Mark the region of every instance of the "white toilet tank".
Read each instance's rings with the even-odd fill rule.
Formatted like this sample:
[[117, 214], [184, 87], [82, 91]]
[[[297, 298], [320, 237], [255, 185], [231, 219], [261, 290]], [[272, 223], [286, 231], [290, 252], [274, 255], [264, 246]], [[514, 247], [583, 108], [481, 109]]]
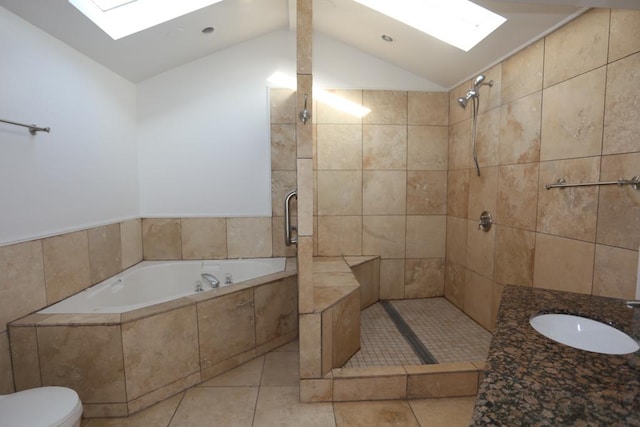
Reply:
[[68, 388], [51, 386], [30, 389], [7, 395], [0, 396], [0, 427], [79, 427], [82, 413], [82, 405], [76, 392]]

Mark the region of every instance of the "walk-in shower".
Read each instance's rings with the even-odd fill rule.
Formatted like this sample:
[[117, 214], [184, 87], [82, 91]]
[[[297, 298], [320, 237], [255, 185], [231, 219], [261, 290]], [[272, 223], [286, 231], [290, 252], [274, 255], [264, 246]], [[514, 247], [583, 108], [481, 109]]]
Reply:
[[468, 102], [471, 100], [473, 106], [472, 129], [472, 145], [473, 157], [478, 177], [480, 173], [476, 150], [476, 139], [477, 119], [479, 107], [479, 88], [485, 85], [493, 86], [493, 80], [486, 82], [484, 81], [486, 77], [481, 74], [474, 79], [473, 88], [469, 89], [466, 95], [457, 99], [458, 103], [462, 108], [466, 108]]

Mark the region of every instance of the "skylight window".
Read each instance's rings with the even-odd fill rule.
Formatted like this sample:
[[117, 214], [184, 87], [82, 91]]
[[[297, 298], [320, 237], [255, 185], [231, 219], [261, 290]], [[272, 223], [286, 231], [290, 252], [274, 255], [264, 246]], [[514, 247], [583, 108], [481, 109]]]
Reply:
[[505, 18], [467, 0], [354, 0], [357, 2], [458, 48], [467, 52], [506, 21]]
[[223, 0], [69, 0], [69, 2], [91, 20], [114, 40], [119, 39], [210, 5], [217, 3]]

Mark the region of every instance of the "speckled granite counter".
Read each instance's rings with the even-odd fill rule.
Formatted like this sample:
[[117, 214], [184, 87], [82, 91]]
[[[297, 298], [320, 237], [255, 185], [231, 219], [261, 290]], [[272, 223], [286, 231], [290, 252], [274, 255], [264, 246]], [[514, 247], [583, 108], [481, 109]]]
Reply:
[[507, 286], [503, 295], [496, 326], [473, 414], [472, 426], [561, 426], [568, 425], [591, 426], [640, 426], [640, 351], [625, 355], [604, 355], [575, 349], [550, 340], [535, 331], [529, 324], [529, 317], [542, 311], [576, 314], [607, 322], [640, 340], [640, 309], [629, 309], [622, 300], [515, 286]]

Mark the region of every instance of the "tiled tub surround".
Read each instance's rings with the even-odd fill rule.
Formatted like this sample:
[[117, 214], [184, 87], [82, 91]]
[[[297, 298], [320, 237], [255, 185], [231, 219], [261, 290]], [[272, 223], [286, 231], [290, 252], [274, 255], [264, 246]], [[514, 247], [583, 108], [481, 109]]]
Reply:
[[103, 417], [126, 416], [265, 353], [297, 337], [297, 283], [295, 271], [286, 271], [121, 314], [33, 314], [11, 323], [9, 328], [15, 385], [17, 390], [48, 385], [68, 386], [77, 391], [83, 403], [85, 417]]
[[[490, 331], [494, 326], [503, 286], [509, 284], [618, 298], [634, 298], [640, 237], [640, 193], [629, 186], [578, 187], [546, 190], [544, 186], [562, 178], [572, 183], [616, 180], [640, 174], [640, 39], [640, 11], [593, 9], [482, 73], [495, 84], [481, 89], [477, 134], [477, 149], [482, 176], [476, 175], [471, 154], [471, 111], [461, 109], [455, 100], [466, 93], [472, 83], [466, 82], [450, 91], [445, 297]], [[494, 227], [488, 232], [478, 231], [478, 218], [485, 209], [493, 213]]]
[[627, 308], [623, 300], [564, 292], [513, 286], [507, 286], [503, 294], [497, 322], [473, 415], [473, 425], [536, 425], [540, 426], [579, 425], [640, 426], [640, 351], [625, 355], [606, 355], [579, 350], [555, 342], [537, 333], [529, 324], [530, 317], [542, 311], [567, 312], [608, 322], [640, 341], [640, 310]]

